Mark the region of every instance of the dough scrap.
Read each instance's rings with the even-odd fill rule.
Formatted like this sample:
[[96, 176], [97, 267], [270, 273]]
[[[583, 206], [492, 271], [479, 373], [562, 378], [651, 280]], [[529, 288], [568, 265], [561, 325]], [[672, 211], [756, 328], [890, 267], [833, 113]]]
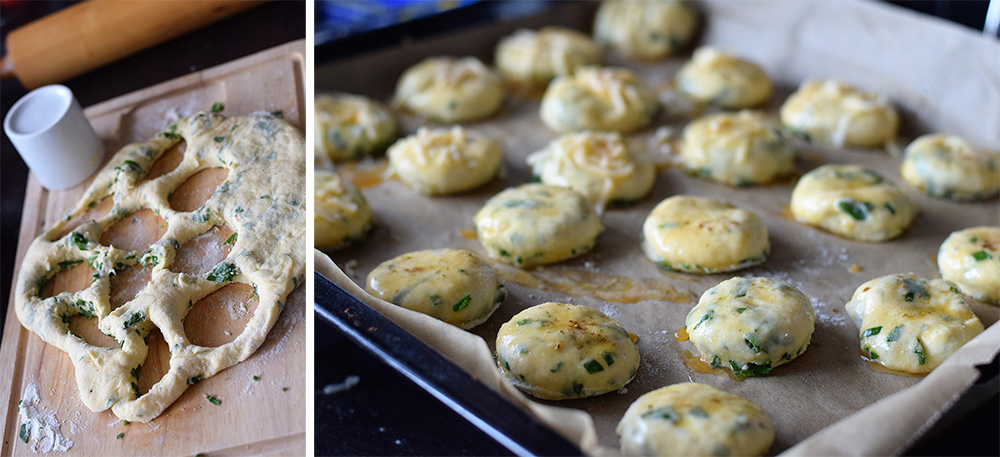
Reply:
[[848, 146], [869, 147], [881, 147], [895, 138], [899, 125], [898, 113], [885, 97], [831, 80], [825, 81], [807, 81], [787, 99], [780, 109], [780, 115], [782, 122], [789, 131], [809, 141], [831, 144], [836, 147]]
[[995, 305], [1000, 305], [1000, 227], [979, 226], [952, 232], [939, 248], [937, 261], [942, 277], [955, 283], [963, 293], [978, 300]]
[[503, 154], [499, 141], [470, 132], [457, 125], [449, 129], [429, 129], [423, 126], [414, 134], [400, 140], [391, 146], [387, 153], [391, 172], [417, 191], [427, 195], [440, 195], [460, 193], [476, 188], [490, 181], [500, 172], [503, 161]]
[[649, 125], [659, 109], [659, 102], [655, 93], [630, 70], [622, 68], [592, 67], [581, 67], [572, 75], [558, 77], [550, 83], [541, 101], [540, 114], [542, 120], [549, 128], [562, 133], [584, 130], [613, 131], [628, 133]]
[[508, 80], [531, 87], [543, 86], [556, 76], [570, 75], [579, 67], [599, 64], [602, 50], [585, 35], [570, 29], [559, 27], [546, 27], [537, 31], [522, 29], [501, 40], [497, 47], [495, 62], [502, 75]]
[[685, 48], [690, 41], [697, 25], [697, 13], [686, 2], [674, 0], [667, 1], [603, 1], [595, 17], [594, 34], [596, 42], [609, 45], [626, 56], [648, 60], [657, 60], [672, 55]]
[[756, 64], [711, 47], [702, 47], [695, 50], [691, 60], [680, 68], [675, 78], [678, 90], [684, 95], [694, 100], [729, 110], [751, 108], [761, 104], [769, 99], [773, 91], [772, 83], [764, 71]]
[[769, 120], [764, 113], [756, 111], [741, 111], [737, 113], [718, 113], [697, 119], [686, 126], [682, 135], [681, 158], [688, 173], [707, 178], [732, 186], [750, 186], [770, 183], [793, 172], [794, 152], [791, 142], [781, 131], [778, 126]]
[[342, 93], [316, 95], [314, 114], [315, 139], [314, 152], [318, 155], [324, 155], [334, 162], [355, 161], [383, 152], [397, 136], [397, 125], [392, 113], [385, 107], [367, 97]]
[[398, 82], [394, 99], [394, 104], [431, 118], [440, 122], [466, 122], [490, 117], [500, 109], [505, 95], [502, 79], [475, 57], [454, 58], [450, 57], [432, 57], [424, 60], [405, 71]]
[[315, 207], [314, 222], [314, 237], [315, 247], [322, 249], [337, 249], [362, 241], [373, 226], [373, 214], [371, 208], [362, 193], [348, 180], [344, 179], [334, 172], [315, 169], [314, 200]]
[[953, 135], [927, 134], [916, 139], [907, 146], [901, 169], [902, 178], [916, 188], [921, 190], [934, 197], [962, 201], [973, 201], [984, 200], [994, 196], [1000, 191], [1000, 154], [975, 148], [962, 138]]

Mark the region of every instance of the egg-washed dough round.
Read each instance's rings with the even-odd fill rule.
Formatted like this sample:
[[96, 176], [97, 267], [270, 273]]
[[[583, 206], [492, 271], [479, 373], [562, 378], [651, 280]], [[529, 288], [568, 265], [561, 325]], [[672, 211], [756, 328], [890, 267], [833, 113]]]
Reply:
[[939, 248], [937, 262], [942, 277], [955, 283], [963, 293], [983, 302], [1000, 305], [1000, 227], [979, 226], [956, 231], [949, 235]]
[[648, 258], [663, 268], [682, 272], [708, 274], [737, 270], [758, 264], [765, 260], [769, 252], [769, 239], [766, 225], [755, 213], [739, 208], [725, 201], [713, 198], [679, 195], [664, 199], [652, 210], [643, 223], [642, 232], [642, 249]]
[[361, 192], [352, 183], [333, 172], [317, 169], [315, 173], [315, 181], [314, 200], [315, 204], [314, 227], [314, 246], [321, 249], [337, 249], [362, 241], [373, 225], [373, 214], [371, 208]]
[[761, 68], [753, 63], [711, 47], [701, 47], [694, 52], [691, 60], [680, 68], [675, 78], [678, 90], [687, 97], [700, 102], [731, 110], [749, 108], [762, 104], [771, 96], [773, 89], [771, 81]]
[[449, 129], [429, 129], [422, 126], [416, 133], [398, 141], [390, 147], [387, 154], [392, 173], [417, 191], [429, 195], [439, 195], [459, 193], [479, 187], [497, 176], [503, 162], [503, 153], [499, 142], [493, 139], [465, 131], [461, 126], [454, 126]]
[[595, 40], [600, 43], [609, 45], [628, 57], [650, 60], [660, 59], [676, 53], [686, 47], [691, 39], [697, 25], [697, 16], [694, 10], [683, 1], [670, 0], [668, 1], [603, 1], [596, 15], [594, 29]]
[[463, 329], [469, 329], [486, 321], [506, 298], [506, 290], [503, 282], [488, 263], [472, 252], [462, 249], [439, 249], [411, 252], [383, 262], [369, 273], [365, 289], [371, 294], [399, 306], [428, 315]]
[[787, 99], [780, 109], [780, 115], [782, 122], [789, 131], [808, 140], [831, 144], [837, 146], [880, 147], [895, 138], [899, 125], [898, 113], [885, 97], [875, 93], [865, 92], [853, 87], [830, 80], [825, 81], [807, 81]]
[[630, 405], [617, 427], [616, 431], [620, 438], [620, 448], [623, 455], [644, 456], [729, 456], [735, 455], [758, 456], [766, 454], [774, 438], [774, 430], [770, 419], [761, 407], [746, 399], [705, 384], [689, 382], [664, 387], [644, 394]]
[[558, 262], [585, 253], [593, 247], [596, 239], [603, 229], [595, 210], [585, 197], [572, 189], [542, 184], [527, 184], [517, 187], [509, 188], [490, 198], [474, 217], [478, 239], [491, 257], [507, 263], [522, 267]]
[[601, 49], [585, 35], [576, 31], [560, 27], [546, 27], [537, 31], [522, 29], [501, 40], [496, 51], [495, 63], [501, 73], [506, 79], [530, 87], [543, 86], [556, 76], [572, 74], [577, 67], [600, 64]]
[[651, 122], [659, 109], [659, 102], [655, 93], [630, 70], [622, 68], [581, 67], [572, 75], [558, 77], [550, 83], [541, 101], [540, 114], [542, 120], [549, 128], [562, 133], [584, 130], [613, 131], [628, 133], [646, 126]]
[[497, 361], [502, 373], [517, 387], [536, 397], [549, 400], [557, 400], [595, 396], [618, 390], [630, 382], [635, 376], [639, 363], [639, 353], [628, 332], [617, 322], [598, 310], [584, 306], [553, 302], [548, 302], [522, 310], [499, 328], [496, 343]]
[[[78, 216], [105, 197], [113, 195], [114, 207], [107, 215], [79, 226], [66, 236], [57, 238], [67, 221], [59, 221], [33, 241], [25, 256], [17, 282], [16, 312], [23, 325], [49, 343], [67, 352], [75, 368], [78, 390], [84, 404], [94, 412], [110, 408], [121, 419], [145, 423], [155, 418], [185, 391], [191, 378], [207, 378], [249, 357], [259, 347], [276, 320], [288, 293], [304, 281], [306, 212], [304, 203], [306, 160], [303, 134], [282, 120], [266, 114], [225, 119], [219, 115], [202, 113], [180, 120], [147, 142], [128, 145], [114, 155], [88, 188], [70, 216]], [[231, 283], [253, 284], [259, 297], [257, 306], [244, 331], [231, 342], [212, 348], [190, 344], [182, 322], [191, 304]], [[239, 234], [228, 257], [204, 277], [172, 272], [170, 268], [181, 245], [215, 226], [226, 224]], [[143, 208], [153, 209], [168, 225], [166, 233], [145, 252], [130, 252], [99, 244], [101, 233], [119, 220]], [[202, 206], [191, 212], [173, 211], [168, 202], [169, 193], [198, 171], [215, 167], [229, 168], [228, 177]], [[145, 362], [148, 348], [143, 339], [158, 327], [170, 349], [170, 370], [145, 394], [138, 396], [136, 367]], [[85, 260], [96, 270], [94, 282], [86, 289], [42, 299], [40, 293], [45, 284], [62, 266]], [[112, 311], [109, 298], [111, 278], [117, 270], [138, 265], [152, 267], [150, 282], [133, 300]], [[98, 329], [122, 343], [120, 348], [96, 347], [71, 333], [63, 318], [92, 314], [98, 318]], [[157, 158], [182, 139], [188, 143], [182, 161], [173, 171], [144, 182], [139, 181]]]
[[767, 374], [774, 368], [794, 359], [806, 350], [815, 327], [815, 313], [809, 299], [795, 287], [781, 280], [760, 277], [752, 278], [735, 277], [722, 282], [704, 293], [697, 304], [687, 315], [685, 323], [689, 339], [699, 350], [702, 359], [713, 367], [726, 367], [741, 377]]
[[396, 137], [397, 127], [395, 119], [389, 110], [380, 104], [364, 96], [340, 93], [318, 95], [315, 99], [314, 121], [315, 133], [315, 154], [324, 154], [335, 163], [362, 159], [384, 151]]
[[823, 165], [807, 173], [801, 177], [792, 192], [790, 208], [795, 218], [804, 223], [815, 226], [841, 237], [869, 242], [882, 242], [896, 237], [903, 233], [915, 216], [918, 209], [894, 185], [875, 172], [858, 165]]
[[764, 113], [756, 111], [741, 111], [737, 113], [719, 113], [702, 117], [690, 123], [683, 131], [681, 151], [681, 159], [688, 173], [711, 179], [731, 186], [749, 186], [769, 183], [792, 172], [794, 165], [794, 151], [790, 140], [784, 136], [776, 124], [767, 119]]
[[582, 194], [600, 210], [609, 204], [624, 204], [640, 199], [650, 191], [655, 179], [655, 168], [646, 155], [630, 150], [621, 135], [617, 133], [584, 132], [561, 135], [542, 149], [527, 156], [527, 163], [542, 183], [570, 188]]
[[905, 150], [905, 155], [901, 168], [902, 176], [908, 183], [934, 197], [962, 201], [974, 201], [987, 199], [997, 194], [1000, 189], [1000, 170], [997, 166], [1000, 161], [1000, 154], [976, 149], [963, 139], [954, 135], [928, 134], [915, 139]]
[[502, 79], [475, 57], [454, 58], [450, 57], [434, 57], [426, 59], [405, 71], [397, 85], [394, 101], [397, 105], [441, 122], [464, 122], [482, 119], [493, 115], [500, 109], [505, 95]]
[[868, 359], [893, 370], [911, 373], [925, 373], [930, 372], [964, 344], [983, 331], [984, 327], [953, 283], [943, 279], [924, 279], [911, 274], [895, 274], [881, 277], [861, 284], [844, 308], [859, 330], [861, 351]]

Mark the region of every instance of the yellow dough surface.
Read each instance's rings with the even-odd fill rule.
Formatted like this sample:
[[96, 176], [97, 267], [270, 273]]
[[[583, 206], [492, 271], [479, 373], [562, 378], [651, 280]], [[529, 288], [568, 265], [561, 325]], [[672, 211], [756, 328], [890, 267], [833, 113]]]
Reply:
[[373, 226], [373, 213], [367, 201], [362, 194], [352, 183], [333, 172], [317, 169], [315, 173], [315, 192], [314, 237], [315, 247], [322, 249], [337, 249], [354, 243], [361, 240]]
[[745, 186], [767, 184], [792, 172], [794, 164], [794, 151], [790, 140], [786, 138], [777, 125], [767, 119], [764, 113], [756, 111], [741, 111], [737, 113], [721, 113], [705, 116], [692, 122], [684, 129], [681, 150], [681, 159], [688, 173], [708, 178], [731, 186]]
[[463, 329], [469, 329], [486, 321], [506, 298], [506, 291], [503, 282], [488, 263], [472, 252], [461, 249], [439, 249], [413, 252], [402, 255], [384, 262], [370, 272], [367, 278], [366, 290], [373, 295], [396, 305], [431, 316]]
[[792, 192], [790, 208], [795, 218], [804, 223], [818, 227], [841, 237], [869, 242], [881, 242], [897, 237], [905, 231], [917, 213], [917, 208], [891, 183], [878, 174], [859, 165], [823, 165], [807, 173], [801, 177]]
[[649, 124], [659, 110], [659, 102], [655, 93], [630, 70], [622, 68], [581, 67], [574, 74], [556, 78], [548, 87], [541, 102], [540, 115], [546, 126], [558, 132], [564, 133], [583, 130], [612, 131], [627, 133], [637, 130]]
[[495, 62], [500, 72], [507, 79], [531, 87], [543, 86], [556, 76], [571, 75], [578, 67], [600, 64], [601, 50], [589, 37], [576, 31], [560, 27], [546, 27], [537, 31], [522, 29], [500, 41], [497, 48]]
[[477, 120], [489, 117], [496, 113], [502, 105], [505, 93], [501, 78], [477, 59], [473, 57], [456, 58], [450, 57], [434, 57], [426, 59], [405, 71], [397, 84], [394, 101], [397, 105], [441, 122], [461, 122]]
[[981, 226], [964, 229], [951, 233], [939, 248], [937, 262], [942, 277], [955, 283], [963, 293], [983, 302], [1000, 305], [1000, 227]]
[[324, 155], [334, 162], [359, 160], [384, 151], [395, 138], [397, 130], [396, 122], [390, 111], [380, 104], [364, 96], [340, 93], [318, 95], [315, 99], [314, 122], [315, 130], [314, 153]]
[[548, 302], [522, 310], [499, 328], [496, 343], [497, 361], [501, 371], [515, 386], [538, 398], [556, 400], [595, 396], [618, 390], [634, 379], [639, 363], [639, 353], [628, 332], [617, 322], [601, 312], [589, 307], [562, 303]]
[[902, 176], [908, 183], [934, 197], [963, 201], [972, 201], [983, 200], [996, 195], [1000, 189], [1000, 154], [975, 148], [962, 138], [952, 135], [928, 134], [915, 139], [905, 150], [905, 155], [901, 169]]
[[607, 205], [625, 203], [640, 199], [651, 190], [655, 177], [655, 168], [646, 155], [630, 150], [620, 134], [612, 133], [582, 132], [562, 135], [551, 142], [542, 149], [528, 156], [527, 163], [542, 183], [570, 188], [584, 195], [601, 210]]
[[527, 184], [517, 187], [509, 188], [490, 198], [474, 217], [478, 239], [491, 257], [513, 265], [524, 267], [558, 262], [585, 253], [593, 247], [596, 239], [603, 229], [599, 219], [590, 202], [582, 195], [572, 189], [542, 184]]
[[729, 110], [751, 108], [763, 103], [771, 96], [773, 89], [771, 81], [761, 68], [753, 63], [711, 47], [701, 47], [694, 52], [691, 60], [680, 69], [675, 78], [678, 90], [684, 95], [699, 102], [709, 104]]
[[503, 160], [503, 154], [499, 141], [469, 132], [459, 126], [455, 126], [448, 129], [430, 129], [422, 126], [415, 134], [398, 141], [390, 147], [387, 154], [392, 172], [410, 186], [419, 192], [429, 195], [438, 195], [459, 193], [479, 187], [492, 179], [499, 173]]
[[714, 367], [730, 368], [738, 377], [768, 374], [770, 370], [797, 357], [806, 350], [815, 327], [815, 313], [810, 301], [801, 291], [786, 282], [770, 278], [748, 278], [736, 277], [722, 282], [704, 293], [697, 304], [687, 315], [685, 324], [690, 340], [699, 350], [702, 360]]
[[672, 270], [692, 273], [709, 274], [741, 269], [764, 262], [769, 252], [769, 241], [767, 227], [757, 215], [721, 200], [704, 197], [678, 195], [663, 200], [652, 210], [643, 223], [642, 232], [642, 248], [648, 258], [662, 267]]
[[626, 56], [647, 60], [661, 59], [674, 54], [688, 45], [697, 25], [697, 16], [694, 10], [684, 2], [675, 0], [665, 1], [603, 1], [596, 15], [594, 29], [595, 40], [600, 43], [609, 45]]
[[[111, 212], [67, 231], [69, 220], [59, 221], [33, 241], [25, 255], [16, 286], [15, 309], [21, 323], [48, 343], [65, 351], [74, 365], [78, 391], [84, 404], [93, 411], [112, 410], [120, 419], [145, 423], [155, 418], [191, 385], [247, 358], [260, 346], [276, 320], [288, 293], [304, 280], [306, 216], [305, 205], [306, 152], [303, 134], [282, 120], [265, 114], [225, 119], [221, 115], [201, 113], [175, 122], [147, 142], [128, 145], [115, 154], [95, 178], [68, 219], [86, 214], [101, 201], [113, 201]], [[213, 348], [190, 343], [182, 322], [192, 304], [234, 282], [254, 286], [258, 303], [244, 330], [232, 341]], [[173, 272], [180, 246], [218, 226], [227, 226], [236, 232], [227, 242], [233, 243], [230, 253], [206, 275]], [[143, 209], [152, 210], [166, 225], [164, 234], [143, 252], [101, 244], [102, 234], [116, 223]], [[200, 207], [185, 211], [172, 209], [170, 194], [196, 173], [217, 168], [228, 169], [228, 176]], [[143, 339], [157, 328], [170, 348], [170, 370], [143, 395], [137, 387], [139, 366], [145, 362], [148, 348]], [[40, 298], [46, 283], [62, 270], [77, 263], [94, 269], [94, 281], [82, 290]], [[112, 310], [111, 282], [118, 272], [142, 267], [151, 270], [148, 284], [129, 301]], [[71, 332], [67, 322], [76, 316], [96, 317], [99, 330], [120, 342], [118, 347], [97, 347]], [[173, 170], [150, 179], [143, 179], [160, 156], [183, 140], [187, 143], [181, 161]]]
[[983, 331], [984, 327], [953, 283], [943, 279], [925, 279], [911, 275], [896, 274], [882, 277], [864, 283], [857, 289], [845, 308], [859, 330], [861, 351], [869, 359], [893, 370], [911, 373], [925, 373], [930, 372], [964, 344]]
[[640, 456], [759, 456], [766, 454], [774, 438], [774, 430], [770, 419], [761, 407], [746, 399], [705, 384], [690, 382], [664, 387], [642, 395], [627, 409], [616, 430], [620, 438], [620, 447], [623, 455]]
[[899, 115], [886, 98], [878, 94], [863, 91], [836, 81], [826, 81], [807, 81], [785, 101], [780, 110], [780, 115], [782, 122], [788, 130], [810, 141], [830, 144], [837, 146], [880, 147], [895, 138], [899, 125]]

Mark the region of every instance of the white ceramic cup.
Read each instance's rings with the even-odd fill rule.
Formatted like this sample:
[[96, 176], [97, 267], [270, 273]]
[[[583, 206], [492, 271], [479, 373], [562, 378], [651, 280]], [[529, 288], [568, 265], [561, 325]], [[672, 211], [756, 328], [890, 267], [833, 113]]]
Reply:
[[49, 85], [33, 90], [16, 102], [8, 112], [3, 125], [5, 132], [27, 165], [36, 175], [44, 187], [53, 190], [60, 190], [76, 186], [88, 179], [101, 165], [105, 150], [102, 143], [85, 116], [79, 103], [68, 87], [61, 85]]

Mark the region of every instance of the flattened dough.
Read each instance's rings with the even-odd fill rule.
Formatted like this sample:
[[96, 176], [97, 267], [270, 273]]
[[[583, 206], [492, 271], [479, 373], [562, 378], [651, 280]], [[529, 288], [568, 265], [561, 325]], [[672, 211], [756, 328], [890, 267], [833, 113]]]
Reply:
[[681, 159], [689, 173], [708, 178], [731, 186], [745, 186], [767, 184], [792, 172], [794, 164], [794, 151], [791, 143], [774, 123], [767, 119], [765, 113], [754, 111], [741, 111], [737, 113], [720, 113], [702, 117], [688, 124], [683, 133], [681, 152]]
[[334, 162], [358, 160], [383, 152], [396, 137], [397, 127], [395, 119], [389, 110], [375, 101], [363, 96], [340, 93], [318, 95], [315, 100], [315, 153], [324, 155]]
[[400, 140], [391, 146], [387, 153], [392, 172], [410, 186], [419, 192], [429, 195], [439, 195], [459, 193], [479, 187], [492, 179], [499, 173], [503, 160], [503, 154], [499, 142], [477, 134], [468, 132], [458, 125], [448, 129], [430, 129], [423, 127], [414, 134]]
[[499, 329], [496, 342], [498, 364], [503, 374], [516, 386], [538, 398], [556, 400], [596, 396], [620, 389], [634, 378], [639, 362], [639, 353], [629, 334], [619, 323], [597, 310], [584, 306], [551, 302], [528, 308], [515, 315]]
[[898, 113], [885, 97], [875, 93], [868, 92], [831, 80], [825, 81], [807, 81], [785, 101], [780, 110], [780, 116], [783, 123], [788, 130], [810, 141], [830, 144], [837, 146], [880, 147], [895, 138], [899, 125]]
[[997, 165], [1000, 161], [1000, 154], [975, 148], [962, 138], [952, 135], [928, 134], [915, 139], [905, 150], [905, 155], [901, 168], [902, 176], [908, 183], [934, 197], [962, 201], [972, 201], [983, 200], [996, 195], [1000, 189], [1000, 170]]
[[697, 16], [694, 10], [685, 2], [674, 0], [666, 1], [603, 1], [595, 17], [594, 34], [597, 42], [609, 45], [626, 56], [648, 60], [657, 60], [676, 53], [686, 47], [694, 32], [697, 24]]
[[373, 213], [362, 193], [349, 181], [342, 178], [334, 172], [317, 169], [315, 173], [315, 181], [314, 200], [315, 204], [314, 225], [314, 240], [316, 248], [325, 249], [336, 249], [361, 241], [373, 226]]
[[1000, 305], [1000, 227], [980, 226], [957, 231], [950, 234], [939, 248], [937, 261], [942, 277], [955, 283], [963, 293], [983, 302]]
[[763, 103], [771, 96], [773, 89], [771, 81], [761, 68], [753, 63], [711, 47], [703, 47], [695, 50], [691, 60], [680, 69], [675, 78], [678, 90], [684, 95], [699, 102], [709, 104], [730, 110], [751, 108]]
[[672, 270], [692, 273], [711, 274], [741, 269], [764, 262], [769, 252], [769, 241], [767, 227], [757, 215], [722, 200], [704, 197], [678, 195], [663, 200], [652, 210], [643, 223], [642, 232], [642, 248], [648, 258], [662, 267]]
[[488, 263], [472, 252], [461, 249], [439, 249], [413, 252], [402, 255], [384, 262], [370, 272], [367, 278], [366, 289], [369, 293], [399, 306], [428, 315], [463, 329], [470, 329], [486, 321], [506, 298], [506, 291], [503, 282]]
[[495, 62], [500, 72], [507, 79], [531, 87], [543, 86], [556, 76], [571, 75], [577, 67], [600, 64], [601, 50], [589, 37], [576, 31], [560, 27], [546, 27], [537, 31], [522, 29], [500, 41], [497, 48]]
[[659, 109], [659, 103], [655, 93], [631, 71], [623, 68], [581, 67], [572, 76], [560, 76], [550, 83], [541, 101], [540, 114], [544, 123], [553, 130], [564, 133], [583, 130], [612, 131], [628, 133], [646, 126], [651, 122]]
[[951, 281], [940, 279], [925, 279], [912, 275], [895, 274], [882, 277], [866, 282], [857, 289], [845, 308], [859, 330], [861, 351], [869, 359], [893, 370], [912, 373], [925, 373], [930, 372], [964, 344], [983, 331], [984, 327], [969, 307], [963, 296]]
[[823, 165], [807, 173], [801, 177], [792, 192], [790, 208], [795, 218], [804, 223], [818, 227], [841, 237], [870, 242], [882, 242], [896, 237], [903, 233], [915, 217], [917, 209], [893, 184], [874, 171], [868, 170], [859, 165]]
[[397, 105], [441, 122], [463, 122], [484, 119], [496, 113], [501, 107], [505, 94], [501, 78], [477, 59], [473, 57], [456, 58], [448, 57], [436, 57], [426, 59], [404, 72], [397, 85], [394, 101]]

